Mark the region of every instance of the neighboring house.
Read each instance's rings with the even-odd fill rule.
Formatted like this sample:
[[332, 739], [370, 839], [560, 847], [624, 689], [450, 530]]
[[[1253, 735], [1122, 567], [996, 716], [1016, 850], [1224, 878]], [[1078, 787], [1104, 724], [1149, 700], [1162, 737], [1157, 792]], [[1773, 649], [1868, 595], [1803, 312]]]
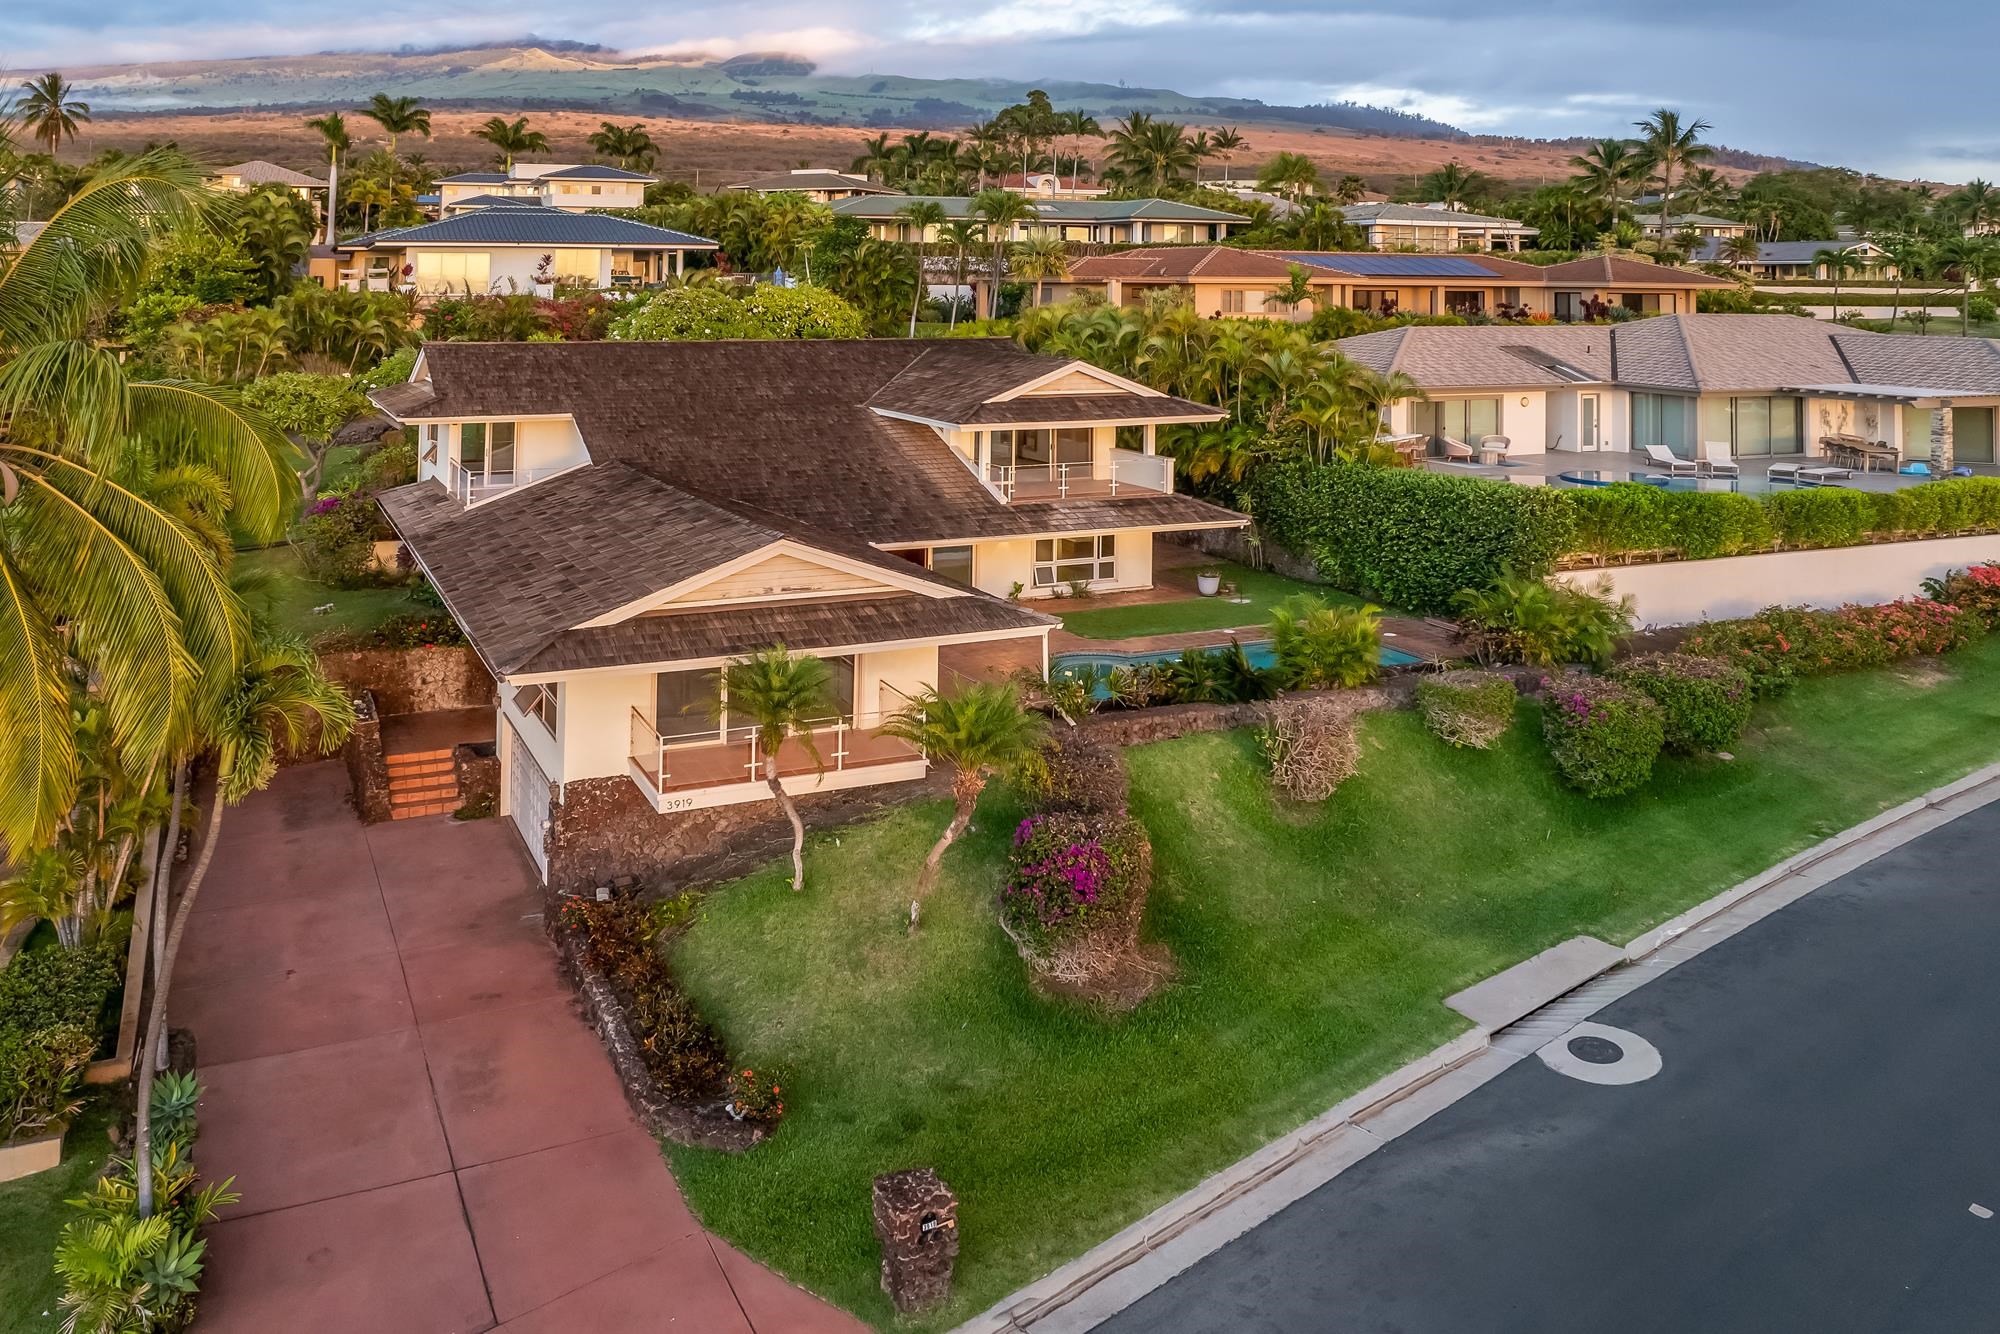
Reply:
[[1087, 199], [1100, 198], [1109, 193], [1107, 188], [1078, 182], [1074, 177], [1050, 172], [1036, 172], [1024, 174], [1017, 172], [1003, 176], [996, 184], [1000, 188], [1037, 198], [1058, 198]]
[[1828, 278], [1827, 267], [1815, 259], [1823, 251], [1849, 250], [1864, 262], [1847, 276], [1865, 278], [1894, 277], [1894, 270], [1878, 247], [1866, 240], [1808, 240], [1797, 241], [1759, 242], [1756, 259], [1732, 259], [1725, 255], [1722, 241], [1708, 241], [1690, 257], [1694, 262], [1726, 264], [1756, 279], [1769, 280]]
[[1464, 250], [1511, 251], [1531, 248], [1539, 230], [1515, 220], [1449, 209], [1442, 204], [1364, 203], [1342, 206], [1340, 211], [1347, 222], [1362, 231], [1367, 247], [1383, 251], [1408, 250], [1451, 253]]
[[[1103, 244], [1189, 243], [1218, 241], [1250, 221], [1239, 214], [1163, 199], [1120, 200], [1055, 198], [1033, 200], [1037, 218], [1010, 227], [1006, 240], [1021, 240], [1033, 235], [1052, 235], [1069, 242]], [[878, 239], [897, 241], [936, 241], [936, 229], [928, 227], [920, 238], [898, 211], [917, 201], [941, 205], [948, 221], [975, 218], [972, 197], [898, 196], [850, 198], [832, 205], [835, 215], [864, 219]]]
[[1055, 289], [1058, 296], [1090, 289], [1114, 304], [1136, 304], [1145, 290], [1172, 287], [1188, 292], [1202, 315], [1259, 315], [1300, 320], [1311, 318], [1311, 303], [1287, 311], [1266, 305], [1267, 294], [1285, 284], [1294, 265], [1311, 270], [1314, 301], [1379, 314], [1495, 314], [1504, 307], [1571, 321], [1584, 318], [1592, 301], [1649, 314], [1693, 311], [1698, 291], [1733, 285], [1712, 275], [1618, 257], [1596, 257], [1543, 267], [1490, 255], [1439, 255], [1243, 250], [1226, 247], [1178, 247], [1125, 251], [1073, 260], [1066, 280]]
[[412, 290], [426, 296], [453, 293], [528, 292], [552, 282], [595, 290], [652, 284], [683, 271], [687, 253], [718, 250], [713, 240], [608, 215], [574, 212], [519, 201], [463, 210], [439, 221], [379, 231], [338, 243], [335, 249], [348, 261], [339, 274], [340, 286], [358, 290]]
[[[1751, 228], [1749, 224], [1734, 220], [1696, 213], [1675, 213], [1667, 232], [1677, 237], [1690, 231], [1704, 239], [1726, 239], [1750, 234]], [[1634, 221], [1645, 231], [1657, 237], [1662, 235], [1663, 214], [1656, 212], [1634, 214]]]
[[264, 186], [276, 186], [284, 188], [318, 209], [323, 204], [327, 183], [324, 179], [300, 172], [263, 160], [251, 160], [215, 169], [205, 179], [210, 188], [235, 193], [246, 193]]
[[1823, 436], [1853, 435], [1895, 446], [1904, 458], [1929, 458], [1933, 412], [1948, 409], [1955, 425], [1955, 459], [1969, 464], [1994, 462], [1994, 408], [2000, 405], [2000, 345], [1979, 338], [1878, 334], [1795, 316], [1692, 314], [1600, 326], [1411, 326], [1340, 340], [1341, 353], [1384, 374], [1402, 371], [1424, 387], [1430, 398], [1391, 405], [1389, 429], [1474, 442], [1488, 433], [1509, 437], [1511, 453], [1628, 451], [1659, 444], [1692, 458], [1700, 441], [1724, 442], [1736, 457], [1821, 454]]
[[901, 194], [897, 190], [862, 176], [820, 168], [796, 168], [789, 171], [754, 178], [725, 187], [729, 190], [761, 194], [798, 193], [818, 203], [831, 203], [848, 198]]
[[634, 790], [653, 814], [766, 800], [745, 718], [731, 713], [717, 680], [727, 660], [780, 644], [830, 662], [837, 698], [818, 736], [825, 772], [788, 748], [781, 758], [793, 792], [813, 792], [920, 777], [925, 757], [878, 732], [881, 719], [923, 689], [1045, 664], [1051, 618], [1020, 602], [1078, 583], [1105, 590], [1150, 587], [1154, 533], [1242, 526], [1244, 517], [1174, 492], [1173, 461], [1150, 448], [1158, 425], [1219, 420], [1222, 414], [1077, 362], [1029, 355], [1004, 339], [425, 344], [410, 381], [372, 394], [382, 411], [419, 434], [420, 481], [380, 496], [384, 511], [499, 683], [503, 803], [540, 863], [552, 790], [591, 781]]
[[437, 179], [438, 205], [447, 216], [457, 206], [475, 196], [488, 195], [533, 202], [550, 208], [573, 211], [600, 209], [638, 208], [643, 205], [646, 188], [655, 182], [655, 177], [608, 166], [517, 162], [508, 171], [471, 171]]

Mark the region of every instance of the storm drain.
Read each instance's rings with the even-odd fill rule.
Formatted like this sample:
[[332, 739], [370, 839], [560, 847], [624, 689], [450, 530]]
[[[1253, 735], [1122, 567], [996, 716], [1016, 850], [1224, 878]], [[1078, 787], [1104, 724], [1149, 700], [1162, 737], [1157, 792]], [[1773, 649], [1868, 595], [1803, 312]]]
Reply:
[[1536, 1050], [1536, 1055], [1553, 1071], [1575, 1079], [1601, 1085], [1623, 1085], [1644, 1081], [1659, 1073], [1663, 1063], [1659, 1052], [1651, 1043], [1634, 1032], [1600, 1024], [1587, 1022], [1578, 1024]]

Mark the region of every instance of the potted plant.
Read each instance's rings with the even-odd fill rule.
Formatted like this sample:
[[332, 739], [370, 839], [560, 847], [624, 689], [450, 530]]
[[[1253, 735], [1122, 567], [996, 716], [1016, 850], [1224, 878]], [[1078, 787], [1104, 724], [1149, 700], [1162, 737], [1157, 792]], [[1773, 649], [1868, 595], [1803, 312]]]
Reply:
[[1198, 571], [1196, 578], [1198, 593], [1204, 597], [1213, 597], [1219, 593], [1221, 580], [1221, 571], [1214, 567], [1205, 567]]

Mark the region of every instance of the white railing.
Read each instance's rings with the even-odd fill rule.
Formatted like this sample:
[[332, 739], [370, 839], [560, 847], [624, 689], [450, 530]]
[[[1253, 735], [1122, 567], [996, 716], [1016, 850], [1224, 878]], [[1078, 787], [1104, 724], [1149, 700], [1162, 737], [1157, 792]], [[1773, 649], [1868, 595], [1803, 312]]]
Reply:
[[[725, 734], [696, 737], [661, 735], [653, 720], [635, 706], [629, 710], [628, 758], [654, 792], [766, 782], [765, 753], [757, 737], [732, 728]], [[830, 717], [810, 723], [811, 748], [798, 734], [786, 740], [777, 757], [780, 778], [816, 775], [925, 759], [923, 749], [881, 730], [891, 713], [869, 713]]]
[[1169, 493], [1173, 490], [1173, 458], [1163, 455], [1147, 455], [1131, 450], [1113, 449], [1106, 458], [1070, 463], [990, 465], [988, 480], [1004, 499], [1065, 499], [1075, 496], [1119, 495], [1123, 488]]
[[468, 507], [482, 503], [514, 489], [568, 470], [572, 465], [535, 468], [518, 468], [504, 471], [476, 472], [467, 469], [455, 460], [446, 460], [445, 482], [454, 497]]

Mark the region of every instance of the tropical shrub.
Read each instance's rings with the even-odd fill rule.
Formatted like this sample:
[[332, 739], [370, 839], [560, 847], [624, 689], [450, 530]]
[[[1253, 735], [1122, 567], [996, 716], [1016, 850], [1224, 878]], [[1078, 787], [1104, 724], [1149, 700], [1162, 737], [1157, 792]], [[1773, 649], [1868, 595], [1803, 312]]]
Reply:
[[1618, 665], [1612, 678], [1649, 696], [1661, 709], [1665, 749], [1672, 753], [1691, 754], [1724, 750], [1738, 739], [1748, 721], [1756, 694], [1747, 670], [1723, 660], [1683, 654], [1652, 654], [1631, 659]]
[[97, 1045], [95, 1033], [77, 1024], [57, 1024], [25, 1033], [0, 1032], [0, 1142], [45, 1134], [55, 1123], [66, 1122], [81, 1105], [76, 1095]]
[[74, 1024], [96, 1032], [108, 998], [120, 985], [126, 940], [121, 933], [111, 933], [76, 949], [37, 948], [21, 951], [0, 973], [0, 1032], [28, 1033], [55, 1025]]
[[1659, 551], [1696, 559], [1766, 550], [1772, 542], [1771, 519], [1757, 498], [1735, 492], [1677, 492], [1646, 483], [1617, 483], [1609, 486], [1578, 488], [1565, 492], [1577, 516], [1573, 551], [1608, 557]]
[[1188, 649], [1167, 666], [1172, 700], [1184, 703], [1239, 703], [1268, 698], [1276, 691], [1271, 676], [1252, 665], [1239, 641], [1222, 648]]
[[1874, 519], [1874, 507], [1866, 493], [1846, 488], [1817, 488], [1773, 493], [1763, 502], [1771, 519], [1773, 535], [1780, 544], [1789, 548], [1832, 547], [1859, 544], [1870, 530]]
[[1561, 488], [1501, 486], [1479, 479], [1417, 470], [1295, 463], [1261, 469], [1250, 486], [1250, 499], [1264, 537], [1286, 548], [1312, 556], [1330, 581], [1392, 607], [1422, 614], [1444, 614], [1461, 588], [1489, 586], [1504, 570], [1530, 575], [1548, 570], [1556, 557], [1573, 549], [1576, 512]]
[[2000, 625], [2000, 565], [1988, 563], [1973, 565], [1964, 570], [1949, 572], [1940, 579], [1924, 580], [1924, 595], [1934, 601], [1949, 603], [1977, 617], [1990, 630]]
[[298, 553], [301, 570], [313, 580], [336, 587], [353, 587], [369, 582], [376, 535], [381, 525], [379, 510], [372, 498], [354, 493], [334, 491], [319, 497], [304, 510], [293, 532], [293, 544]]
[[1317, 596], [1301, 593], [1288, 598], [1273, 609], [1271, 628], [1277, 678], [1289, 689], [1316, 689], [1359, 686], [1379, 675], [1381, 650], [1380, 608], [1370, 605], [1359, 608], [1331, 608]]
[[1588, 796], [1596, 798], [1624, 795], [1647, 783], [1664, 742], [1662, 711], [1650, 698], [1613, 681], [1598, 677], [1568, 675], [1545, 681], [1543, 691], [1543, 733], [1552, 758], [1566, 783]]
[[855, 338], [867, 334], [865, 319], [855, 307], [824, 288], [805, 286], [787, 289], [763, 285], [742, 289], [709, 284], [664, 289], [612, 320], [609, 337], [628, 340], [701, 340], [735, 338]]
[[1271, 720], [1263, 730], [1262, 741], [1275, 788], [1287, 799], [1302, 802], [1322, 802], [1358, 770], [1359, 741], [1353, 712], [1336, 700], [1321, 697], [1285, 700], [1273, 708]]
[[1633, 630], [1632, 598], [1613, 599], [1608, 579], [1587, 588], [1504, 572], [1487, 588], [1462, 590], [1452, 602], [1460, 614], [1460, 636], [1481, 663], [1517, 663], [1541, 667], [1577, 662], [1599, 667], [1609, 664], [1619, 640]]
[[406, 382], [413, 371], [418, 351], [413, 347], [405, 347], [385, 357], [371, 368], [355, 376], [355, 386], [364, 392]]
[[1685, 653], [1722, 659], [1746, 670], [1758, 695], [1779, 694], [1800, 679], [1880, 666], [1908, 657], [1949, 653], [1984, 634], [1988, 625], [1979, 612], [1925, 597], [1874, 605], [1848, 605], [1836, 610], [1772, 607], [1746, 618], [1706, 623], [1692, 631], [1681, 647]]
[[767, 1123], [776, 1122], [782, 1115], [785, 1107], [781, 1099], [784, 1075], [768, 1069], [761, 1077], [754, 1069], [746, 1068], [730, 1075], [725, 1100], [731, 1115], [740, 1120]]
[[192, 1321], [207, 1242], [199, 1232], [238, 1197], [230, 1188], [234, 1179], [201, 1186], [192, 1158], [199, 1084], [188, 1075], [164, 1077], [154, 1085], [153, 1215], [139, 1218], [134, 1166], [130, 1160], [115, 1157], [87, 1194], [70, 1202], [82, 1215], [65, 1225], [56, 1247], [54, 1268], [66, 1285], [60, 1303], [67, 1316], [63, 1329], [72, 1334], [145, 1334], [182, 1330]]
[[1418, 679], [1414, 700], [1428, 731], [1454, 747], [1488, 749], [1513, 725], [1518, 693], [1513, 681], [1505, 675], [1483, 671], [1463, 670]]
[[1015, 830], [1000, 898], [1001, 917], [1010, 934], [1030, 952], [1046, 953], [1120, 914], [1139, 885], [1144, 863], [1144, 835], [1128, 816], [1107, 815], [1090, 818], [1068, 812], [1042, 812], [1025, 818]]
[[712, 1097], [723, 1084], [730, 1067], [722, 1043], [675, 980], [657, 943], [659, 924], [642, 904], [628, 897], [601, 902], [574, 896], [563, 899], [558, 918], [560, 926], [575, 939], [584, 964], [608, 981], [626, 1003], [628, 1021], [644, 1061], [660, 1088], [671, 1097], [686, 1100]]
[[1129, 784], [1122, 760], [1116, 748], [1075, 727], [1054, 727], [1037, 757], [1020, 768], [1015, 780], [1030, 803], [1040, 812], [1098, 816], [1123, 816], [1128, 810]]

